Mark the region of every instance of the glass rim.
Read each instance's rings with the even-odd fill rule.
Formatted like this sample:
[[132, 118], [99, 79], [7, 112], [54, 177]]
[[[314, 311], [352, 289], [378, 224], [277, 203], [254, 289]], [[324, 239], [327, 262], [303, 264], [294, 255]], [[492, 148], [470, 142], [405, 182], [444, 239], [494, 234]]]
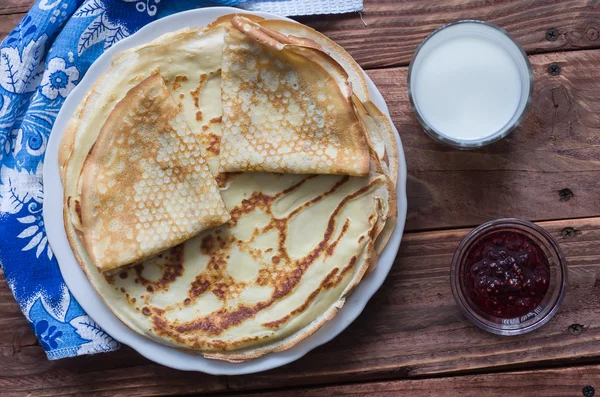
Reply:
[[[425, 132], [432, 138], [437, 141], [459, 149], [477, 149], [497, 141], [509, 135], [523, 120], [531, 104], [532, 100], [534, 81], [533, 70], [527, 54], [524, 50], [506, 30], [494, 24], [480, 20], [468, 19], [464, 19], [446, 24], [438, 28], [428, 35], [418, 46], [414, 52], [409, 65], [407, 80], [407, 88], [410, 104], [414, 114]], [[527, 69], [529, 81], [529, 89], [526, 102], [519, 116], [510, 124], [504, 126], [498, 132], [483, 139], [470, 141], [451, 138], [437, 131], [422, 117], [417, 108], [411, 87], [411, 79], [414, 63], [421, 50], [428, 41], [439, 32], [456, 25], [470, 23], [484, 25], [499, 31], [513, 43], [519, 51], [525, 61]]]
[[[477, 327], [494, 334], [506, 336], [514, 336], [528, 333], [544, 325], [555, 315], [565, 298], [568, 281], [568, 270], [566, 261], [563, 253], [555, 239], [543, 228], [529, 221], [517, 218], [500, 218], [485, 223], [473, 229], [464, 237], [454, 253], [450, 270], [451, 290], [457, 304], [465, 316]], [[481, 315], [471, 306], [464, 293], [461, 282], [463, 265], [461, 259], [473, 242], [490, 230], [505, 228], [515, 228], [529, 231], [545, 241], [556, 256], [558, 268], [556, 272], [558, 276], [553, 297], [552, 294], [541, 313], [546, 310], [544, 314], [533, 317], [520, 324], [515, 324], [514, 328], [504, 328], [502, 324], [494, 324], [488, 321], [483, 321]]]

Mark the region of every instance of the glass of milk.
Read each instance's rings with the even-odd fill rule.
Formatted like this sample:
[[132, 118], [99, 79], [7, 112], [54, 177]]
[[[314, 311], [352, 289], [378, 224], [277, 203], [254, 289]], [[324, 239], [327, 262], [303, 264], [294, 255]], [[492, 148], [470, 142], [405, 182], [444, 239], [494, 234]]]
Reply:
[[463, 20], [443, 26], [435, 31], [422, 42], [413, 56], [408, 72], [408, 91], [411, 105], [424, 129], [430, 136], [439, 141], [461, 149], [477, 148], [501, 139], [510, 133], [521, 121], [531, 101], [533, 86], [533, 73], [525, 51], [502, 29], [483, 21]]

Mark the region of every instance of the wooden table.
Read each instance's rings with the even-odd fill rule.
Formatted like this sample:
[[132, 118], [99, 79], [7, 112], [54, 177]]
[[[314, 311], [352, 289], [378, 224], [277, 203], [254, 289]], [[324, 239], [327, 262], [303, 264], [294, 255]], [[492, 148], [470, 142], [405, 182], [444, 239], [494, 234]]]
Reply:
[[[362, 315], [339, 337], [288, 366], [264, 373], [237, 377], [214, 376], [176, 371], [154, 364], [127, 347], [113, 353], [49, 362], [4, 282], [0, 280], [0, 396], [53, 396], [85, 393], [127, 396], [241, 392], [267, 396], [386, 395], [429, 396], [581, 396], [584, 385], [600, 386], [600, 2], [596, 0], [491, 0], [485, 1], [365, 0], [365, 12], [358, 14], [301, 18], [303, 22], [321, 31], [345, 47], [366, 70], [385, 96], [403, 143], [407, 160], [409, 209], [405, 234], [394, 267], [380, 291], [372, 298]], [[508, 138], [480, 151], [460, 152], [435, 143], [422, 132], [409, 106], [406, 89], [407, 64], [417, 44], [439, 25], [465, 18], [486, 20], [507, 29], [528, 52], [535, 72], [534, 102], [522, 126]], [[557, 315], [544, 327], [526, 336], [507, 338], [481, 332], [462, 316], [451, 295], [448, 268], [455, 248], [470, 228], [487, 220], [508, 215], [537, 221], [559, 241], [569, 264], [568, 295]], [[0, 0], [0, 38], [4, 37], [28, 10], [34, 0]], [[550, 64], [558, 64], [562, 71], [555, 77], [547, 72]]]

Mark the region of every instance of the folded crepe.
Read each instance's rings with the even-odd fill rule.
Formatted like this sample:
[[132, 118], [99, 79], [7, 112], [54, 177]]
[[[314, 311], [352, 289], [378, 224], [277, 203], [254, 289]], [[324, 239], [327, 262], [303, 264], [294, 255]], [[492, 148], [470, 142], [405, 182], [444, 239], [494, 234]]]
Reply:
[[[368, 97], [354, 92], [365, 105], [357, 108], [369, 135], [367, 142], [378, 143], [370, 152], [369, 177], [349, 177], [342, 175], [296, 175], [262, 172], [217, 175], [220, 155], [221, 117], [221, 57], [226, 27], [230, 27], [230, 15], [220, 18], [207, 28], [196, 28], [163, 36], [154, 41], [119, 54], [108, 71], [98, 81], [77, 111], [73, 121], [71, 137], [64, 142], [63, 181], [65, 185], [65, 228], [75, 255], [91, 282], [113, 313], [131, 329], [162, 344], [195, 352], [210, 358], [232, 361], [249, 360], [266, 354], [291, 348], [335, 316], [364, 275], [373, 268], [396, 220], [395, 192], [390, 167], [397, 149], [393, 130], [377, 130], [377, 114], [370, 111]], [[193, 238], [154, 257], [119, 271], [118, 277], [106, 277], [97, 271], [76, 228], [78, 217], [74, 209], [80, 197], [76, 186], [82, 171], [83, 161], [116, 103], [137, 83], [158, 70], [172, 95], [182, 103], [182, 114], [203, 148], [203, 154], [212, 172], [221, 183], [220, 193], [233, 218], [229, 222], [201, 233]], [[335, 54], [338, 48], [315, 32], [309, 37], [320, 43], [326, 53]], [[366, 86], [364, 74], [353, 73], [358, 86]], [[286, 34], [300, 34], [299, 28], [291, 27]], [[349, 58], [350, 66], [358, 70], [358, 66]]]
[[154, 74], [131, 89], [115, 107], [104, 124], [94, 145], [86, 158], [79, 182], [81, 191], [80, 215], [81, 229], [88, 253], [99, 270], [104, 272], [147, 259], [192, 237], [202, 231], [222, 224], [230, 219], [213, 178], [201, 154], [201, 147], [185, 122], [179, 106], [172, 97], [160, 75]]
[[334, 59], [319, 49], [317, 44], [309, 40], [286, 40], [286, 36], [270, 30], [244, 17], [236, 16], [225, 35], [225, 43], [223, 51], [222, 80], [223, 134], [220, 157], [220, 172], [253, 171], [304, 174], [308, 173], [365, 176], [369, 174], [369, 156], [364, 127], [357, 115], [352, 102], [352, 92], [347, 73]]
[[370, 101], [370, 96], [366, 80], [362, 69], [345, 49], [317, 31], [305, 25], [295, 22], [276, 19], [274, 20], [265, 20], [257, 21], [261, 27], [269, 29], [264, 32], [277, 32], [277, 40], [283, 43], [307, 46], [323, 51], [341, 65], [348, 75], [348, 79], [352, 85], [352, 91], [362, 103]]

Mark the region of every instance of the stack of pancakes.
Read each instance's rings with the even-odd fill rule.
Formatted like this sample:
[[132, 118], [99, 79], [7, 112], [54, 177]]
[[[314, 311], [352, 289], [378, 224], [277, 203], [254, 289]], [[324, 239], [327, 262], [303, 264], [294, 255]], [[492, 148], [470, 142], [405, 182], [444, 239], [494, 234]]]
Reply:
[[65, 194], [65, 227], [76, 258], [110, 309], [130, 328], [161, 343], [198, 352], [207, 357], [232, 361], [248, 360], [295, 345], [333, 317], [365, 274], [373, 268], [395, 225], [398, 156], [395, 138], [389, 120], [370, 100], [363, 71], [343, 49], [311, 28], [293, 22], [229, 15], [204, 28], [187, 29], [165, 35], [152, 42], [116, 55], [108, 72], [99, 79], [77, 109], [62, 139], [59, 159]]

